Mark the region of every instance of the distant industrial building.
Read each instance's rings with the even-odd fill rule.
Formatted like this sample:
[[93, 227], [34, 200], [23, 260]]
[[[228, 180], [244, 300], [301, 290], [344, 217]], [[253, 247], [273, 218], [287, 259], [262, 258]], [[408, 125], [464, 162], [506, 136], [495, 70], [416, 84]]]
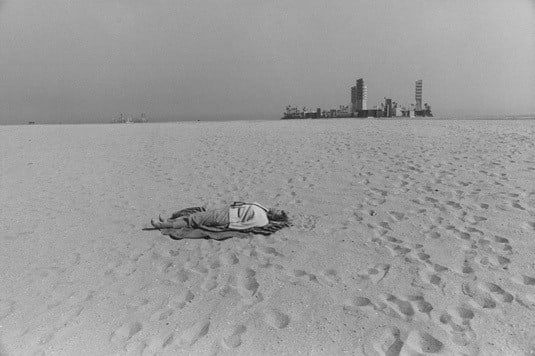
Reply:
[[367, 87], [363, 78], [356, 79], [356, 85], [350, 88], [350, 99], [351, 101], [349, 106], [340, 105], [339, 109], [323, 110], [319, 108], [314, 111], [308, 111], [304, 106], [302, 110], [288, 105], [282, 119], [321, 118], [340, 118], [349, 117], [366, 118], [371, 117], [375, 118], [406, 117], [432, 117], [431, 106], [426, 103], [422, 106], [423, 88], [423, 81], [420, 79], [415, 82], [415, 104], [410, 104], [409, 108], [403, 107], [399, 105], [390, 98], [384, 98], [384, 103], [380, 103], [380, 107], [375, 106], [371, 109], [367, 109]]

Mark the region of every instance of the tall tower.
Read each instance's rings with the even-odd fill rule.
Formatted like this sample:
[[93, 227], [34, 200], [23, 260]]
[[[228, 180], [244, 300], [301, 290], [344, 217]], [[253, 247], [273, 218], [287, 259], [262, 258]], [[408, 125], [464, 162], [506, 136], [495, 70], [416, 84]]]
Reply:
[[356, 86], [352, 86], [351, 88], [350, 101], [351, 103], [350, 108], [352, 113], [355, 113], [357, 109], [356, 106]]
[[361, 78], [356, 81], [355, 96], [356, 106], [356, 110], [367, 110], [367, 88], [362, 78]]
[[388, 98], [385, 97], [384, 112], [384, 116], [386, 117], [390, 117], [394, 116], [393, 114], [393, 110], [392, 99]]
[[423, 87], [423, 83], [421, 79], [415, 82], [415, 95], [416, 105], [415, 110], [419, 111], [422, 110], [422, 101]]

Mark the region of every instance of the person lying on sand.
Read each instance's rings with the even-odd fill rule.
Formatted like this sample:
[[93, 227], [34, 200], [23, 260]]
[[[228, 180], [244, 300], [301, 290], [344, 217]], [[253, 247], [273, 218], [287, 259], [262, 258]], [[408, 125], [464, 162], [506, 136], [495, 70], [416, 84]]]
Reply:
[[269, 209], [257, 203], [235, 202], [229, 206], [218, 209], [207, 210], [203, 208], [194, 208], [184, 209], [175, 213], [168, 219], [160, 218], [151, 220], [152, 226], [157, 229], [181, 229], [185, 228], [196, 229], [200, 229], [217, 232], [233, 230], [242, 231], [247, 231], [256, 228], [265, 228], [266, 231], [273, 230], [273, 232], [281, 228], [289, 225], [289, 218], [284, 210], [273, 209]]

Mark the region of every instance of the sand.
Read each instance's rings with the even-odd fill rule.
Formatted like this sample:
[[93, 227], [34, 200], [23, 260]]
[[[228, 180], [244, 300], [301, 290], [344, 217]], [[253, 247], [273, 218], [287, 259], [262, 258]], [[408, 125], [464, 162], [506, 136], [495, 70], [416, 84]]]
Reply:
[[[296, 354], [417, 355], [421, 354], [518, 355], [535, 353], [535, 121], [384, 121], [338, 120], [184, 123], [124, 125], [0, 126], [1, 181], [0, 248], [0, 355], [160, 355], [189, 354], [211, 355]], [[154, 231], [141, 230], [152, 217], [195, 205], [217, 206], [237, 200], [254, 201], [287, 209], [295, 225], [268, 237], [260, 236], [222, 241], [200, 240], [171, 240]]]

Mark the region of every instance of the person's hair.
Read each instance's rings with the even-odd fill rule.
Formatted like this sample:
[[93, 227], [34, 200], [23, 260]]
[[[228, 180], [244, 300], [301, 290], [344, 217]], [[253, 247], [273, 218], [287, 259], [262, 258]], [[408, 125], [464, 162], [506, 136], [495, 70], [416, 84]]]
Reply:
[[284, 210], [270, 209], [266, 212], [268, 219], [271, 221], [287, 222], [289, 221], [289, 217], [288, 216]]

